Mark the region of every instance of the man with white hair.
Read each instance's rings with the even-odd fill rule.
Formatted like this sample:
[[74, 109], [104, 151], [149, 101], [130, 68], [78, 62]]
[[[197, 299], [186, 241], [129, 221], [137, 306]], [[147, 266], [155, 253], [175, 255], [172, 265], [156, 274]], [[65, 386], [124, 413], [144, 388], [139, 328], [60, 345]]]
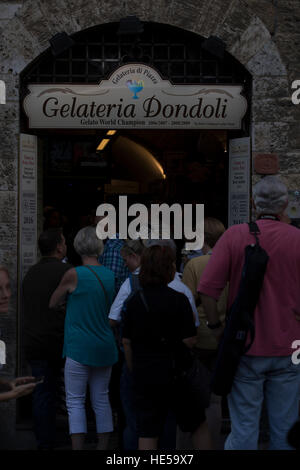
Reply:
[[[231, 420], [231, 431], [225, 443], [225, 450], [244, 450], [257, 449], [258, 444], [260, 415], [264, 398], [266, 403], [270, 432], [269, 449], [290, 449], [286, 438], [288, 431], [297, 419], [298, 413], [300, 378], [300, 365], [294, 364], [292, 358], [294, 341], [300, 339], [300, 233], [298, 229], [280, 220], [288, 203], [287, 189], [277, 176], [266, 176], [255, 185], [253, 193], [253, 203], [257, 216], [258, 235], [260, 244], [268, 253], [269, 259], [259, 300], [254, 313], [255, 336], [253, 344], [246, 354], [242, 356], [234, 380], [231, 392], [228, 396], [228, 402]], [[246, 245], [254, 243], [254, 238], [249, 231], [248, 224], [241, 224], [230, 227], [218, 241], [198, 287], [209, 326], [217, 339], [221, 337], [223, 329], [218, 317], [217, 308], [217, 300], [226, 284], [229, 280], [229, 289], [228, 308], [233, 303], [238, 291], [244, 260], [244, 252]]]

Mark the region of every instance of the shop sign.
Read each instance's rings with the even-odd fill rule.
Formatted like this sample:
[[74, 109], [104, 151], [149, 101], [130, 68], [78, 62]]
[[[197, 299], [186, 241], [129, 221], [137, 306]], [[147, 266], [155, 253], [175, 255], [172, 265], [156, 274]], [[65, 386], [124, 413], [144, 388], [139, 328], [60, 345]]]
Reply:
[[99, 85], [47, 84], [32, 84], [28, 86], [29, 93], [25, 98], [23, 104], [25, 112], [28, 117], [30, 128], [67, 128], [71, 129], [88, 128], [136, 128], [145, 129], [154, 128], [165, 129], [184, 128], [207, 129], [240, 129], [242, 120], [247, 110], [247, 101], [242, 94], [243, 88], [239, 85], [204, 84], [194, 85], [173, 85], [169, 80], [163, 80], [156, 70], [144, 64], [127, 64], [117, 69], [108, 80], [101, 81]]

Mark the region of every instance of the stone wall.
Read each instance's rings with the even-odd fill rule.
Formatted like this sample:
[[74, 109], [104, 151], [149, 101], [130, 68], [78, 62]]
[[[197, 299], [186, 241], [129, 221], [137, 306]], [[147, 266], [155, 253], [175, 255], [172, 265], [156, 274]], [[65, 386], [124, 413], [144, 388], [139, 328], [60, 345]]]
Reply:
[[[299, 0], [286, 0], [278, 3], [278, 7], [270, 0], [130, 0], [117, 2], [110, 0], [40, 0], [0, 1], [0, 78], [7, 83], [7, 104], [0, 106], [1, 133], [0, 138], [0, 262], [8, 265], [12, 276], [14, 292], [10, 313], [0, 319], [0, 332], [8, 338], [8, 363], [3, 373], [7, 375], [14, 375], [16, 371], [17, 305], [17, 247], [18, 233], [17, 226], [18, 192], [19, 98], [19, 73], [49, 46], [48, 40], [57, 32], [64, 31], [70, 34], [98, 24], [116, 21], [128, 15], [137, 15], [141, 20], [170, 24], [205, 36], [216, 35], [226, 42], [228, 51], [247, 68], [253, 77], [252, 116], [252, 142], [253, 156], [257, 153], [275, 153], [279, 154], [280, 172], [292, 189], [300, 188], [300, 107], [291, 103], [291, 82], [295, 79], [300, 79], [300, 17]], [[15, 403], [8, 403], [0, 408], [10, 433], [1, 445], [8, 446], [15, 428]]]

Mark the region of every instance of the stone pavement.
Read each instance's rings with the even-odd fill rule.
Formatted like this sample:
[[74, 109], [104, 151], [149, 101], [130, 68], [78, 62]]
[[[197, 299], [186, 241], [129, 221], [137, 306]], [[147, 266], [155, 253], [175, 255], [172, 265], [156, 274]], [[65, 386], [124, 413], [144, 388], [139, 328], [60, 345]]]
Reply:
[[[230, 431], [230, 421], [226, 404], [222, 403], [222, 411], [221, 430], [219, 424], [220, 420], [217, 406], [211, 406], [207, 411], [207, 417], [215, 446], [215, 450], [223, 450], [226, 437]], [[32, 428], [32, 419], [28, 419], [17, 425], [16, 440], [13, 447], [17, 450], [37, 450], [35, 438]], [[68, 431], [68, 419], [66, 413], [60, 412], [57, 416], [56, 422], [57, 436], [57, 444], [56, 451], [71, 451], [71, 442]], [[86, 438], [85, 450], [96, 450], [97, 440], [97, 436], [96, 429], [92, 415], [88, 411], [88, 432]], [[265, 450], [268, 445], [268, 427], [264, 408], [261, 423], [261, 429], [259, 443], [259, 450]], [[177, 450], [192, 450], [191, 438], [190, 433], [182, 433], [178, 428], [177, 433]], [[108, 450], [120, 451], [118, 432], [117, 414], [113, 411], [114, 421], [114, 427], [115, 431], [111, 434]]]

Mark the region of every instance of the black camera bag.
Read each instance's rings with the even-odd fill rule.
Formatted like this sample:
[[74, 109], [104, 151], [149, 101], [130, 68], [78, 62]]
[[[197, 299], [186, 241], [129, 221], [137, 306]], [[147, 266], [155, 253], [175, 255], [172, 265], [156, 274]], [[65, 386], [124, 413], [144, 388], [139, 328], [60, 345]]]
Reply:
[[[255, 236], [256, 242], [257, 243], [245, 246], [245, 257], [239, 289], [236, 299], [227, 313], [224, 333], [219, 345], [216, 363], [211, 382], [211, 391], [218, 395], [225, 396], [231, 391], [234, 378], [236, 372], [240, 361], [240, 357], [248, 351], [254, 340], [255, 331], [254, 326], [254, 313], [260, 294], [269, 257], [265, 250], [260, 246], [258, 238], [259, 228], [255, 222], [250, 222], [249, 227], [250, 233]], [[248, 333], [251, 341], [247, 343]]]

